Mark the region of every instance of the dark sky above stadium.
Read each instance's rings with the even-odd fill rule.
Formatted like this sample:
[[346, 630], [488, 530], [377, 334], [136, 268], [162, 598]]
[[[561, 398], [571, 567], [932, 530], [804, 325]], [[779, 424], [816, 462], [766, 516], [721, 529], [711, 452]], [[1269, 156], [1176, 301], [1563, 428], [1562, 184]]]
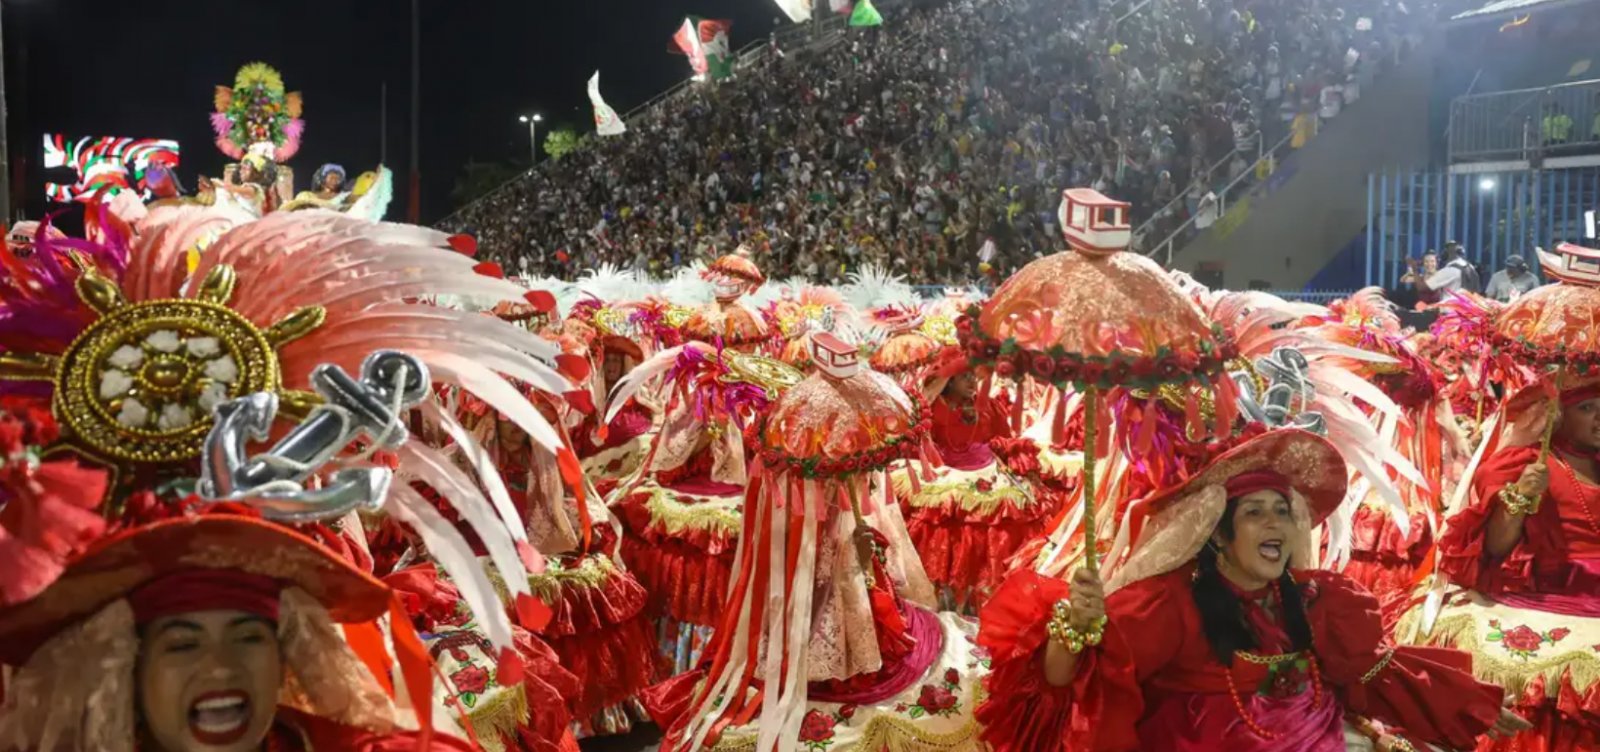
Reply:
[[[259, 60], [280, 69], [287, 89], [303, 93], [307, 127], [300, 153], [290, 161], [301, 187], [318, 164], [335, 160], [354, 172], [369, 169], [380, 159], [380, 89], [388, 84], [388, 163], [397, 175], [397, 196], [389, 217], [403, 217], [409, 154], [411, 0], [3, 0], [11, 153], [31, 165], [23, 189], [30, 217], [45, 208], [39, 164], [43, 133], [178, 139], [183, 147], [180, 175], [192, 189], [195, 174], [218, 175], [226, 160], [213, 144], [208, 119], [215, 85], [230, 84], [240, 65]], [[518, 115], [539, 111], [547, 122], [592, 129], [585, 89], [587, 78], [598, 67], [606, 100], [621, 113], [688, 75], [686, 59], [666, 52], [672, 34], [686, 13], [733, 20], [733, 47], [765, 37], [782, 14], [770, 0], [421, 0], [421, 152], [423, 220], [432, 221], [450, 211], [450, 190], [467, 160], [527, 159], [528, 134]]]

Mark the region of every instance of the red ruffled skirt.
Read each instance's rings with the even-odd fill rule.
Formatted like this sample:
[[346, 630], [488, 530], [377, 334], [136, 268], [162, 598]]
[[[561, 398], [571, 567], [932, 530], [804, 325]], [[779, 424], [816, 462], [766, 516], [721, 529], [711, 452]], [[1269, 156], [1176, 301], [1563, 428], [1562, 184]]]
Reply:
[[1478, 745], [1477, 752], [1587, 752], [1600, 749], [1600, 682], [1581, 692], [1575, 689], [1567, 676], [1563, 675], [1560, 685], [1551, 693], [1541, 677], [1530, 683], [1511, 708], [1532, 724], [1533, 728], [1510, 739], [1496, 740], [1485, 737]]
[[1410, 515], [1408, 535], [1401, 535], [1388, 510], [1364, 504], [1355, 513], [1352, 525], [1352, 548], [1350, 561], [1343, 573], [1363, 586], [1378, 598], [1386, 625], [1393, 627], [1409, 606], [1419, 571], [1430, 552], [1434, 540], [1425, 514], [1419, 511]]
[[[629, 699], [656, 680], [654, 638], [646, 610], [646, 592], [630, 573], [619, 569], [599, 555], [591, 555], [559, 575], [546, 575], [546, 587], [535, 591], [553, 610], [552, 619], [543, 631], [543, 637], [559, 656], [562, 665], [579, 678], [580, 690], [568, 700], [575, 716], [583, 718]], [[590, 576], [563, 576], [575, 569]]]
[[1044, 534], [1059, 505], [1060, 496], [1045, 492], [1024, 506], [1002, 501], [990, 512], [982, 513], [965, 509], [955, 499], [941, 505], [908, 508], [907, 528], [929, 578], [936, 585], [951, 591], [958, 603], [976, 606], [981, 597], [997, 588], [1008, 572], [1008, 559], [1029, 541]]
[[[687, 526], [673, 532], [653, 516], [647, 505], [653, 493], [651, 489], [634, 492], [623, 498], [614, 508], [626, 532], [622, 539], [621, 555], [631, 571], [636, 574], [649, 595], [649, 607], [653, 613], [663, 613], [682, 623], [705, 626], [715, 623], [726, 596], [738, 538], [714, 527]], [[694, 504], [690, 497], [676, 496], [676, 502]]]

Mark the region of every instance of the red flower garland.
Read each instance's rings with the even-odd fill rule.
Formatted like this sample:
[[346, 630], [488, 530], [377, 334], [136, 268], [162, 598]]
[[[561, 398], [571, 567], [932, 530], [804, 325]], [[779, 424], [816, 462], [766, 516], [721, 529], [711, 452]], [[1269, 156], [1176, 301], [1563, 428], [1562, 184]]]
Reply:
[[974, 304], [955, 322], [961, 344], [971, 366], [992, 366], [996, 375], [1006, 379], [1028, 376], [1063, 389], [1069, 386], [1079, 389], [1092, 386], [1102, 389], [1121, 387], [1151, 389], [1167, 384], [1210, 381], [1224, 371], [1226, 363], [1238, 356], [1238, 350], [1220, 326], [1213, 325], [1212, 334], [1218, 345], [1202, 339], [1200, 353], [1175, 352], [1163, 347], [1153, 356], [1138, 357], [1117, 353], [1107, 356], [1088, 356], [1068, 352], [1058, 345], [1045, 351], [1031, 350], [1020, 346], [1013, 337], [1003, 341], [990, 338], [975, 326], [982, 309]]

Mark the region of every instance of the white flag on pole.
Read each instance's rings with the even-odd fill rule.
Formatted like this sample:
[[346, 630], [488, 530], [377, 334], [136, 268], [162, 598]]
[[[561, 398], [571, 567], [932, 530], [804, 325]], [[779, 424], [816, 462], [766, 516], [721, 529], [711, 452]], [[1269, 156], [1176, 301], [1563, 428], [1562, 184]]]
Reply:
[[588, 95], [592, 103], [596, 132], [602, 136], [611, 136], [623, 134], [626, 130], [624, 123], [616, 113], [602, 98], [599, 88], [599, 74], [598, 69], [588, 81]]
[[802, 23], [809, 20], [812, 14], [813, 4], [812, 0], [776, 0], [779, 7], [794, 23]]

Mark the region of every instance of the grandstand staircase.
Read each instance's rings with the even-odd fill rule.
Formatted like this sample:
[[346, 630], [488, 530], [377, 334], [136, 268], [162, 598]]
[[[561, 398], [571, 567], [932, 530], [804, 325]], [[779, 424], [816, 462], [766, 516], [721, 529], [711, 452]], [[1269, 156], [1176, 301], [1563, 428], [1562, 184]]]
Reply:
[[1438, 40], [1435, 36], [1370, 85], [1356, 103], [1327, 124], [1303, 148], [1282, 159], [1274, 175], [1243, 196], [1229, 200], [1222, 218], [1173, 255], [1170, 266], [1192, 273], [1214, 287], [1296, 290], [1304, 287], [1364, 228], [1367, 218], [1367, 175], [1385, 168], [1426, 165], [1429, 158], [1429, 104]]

